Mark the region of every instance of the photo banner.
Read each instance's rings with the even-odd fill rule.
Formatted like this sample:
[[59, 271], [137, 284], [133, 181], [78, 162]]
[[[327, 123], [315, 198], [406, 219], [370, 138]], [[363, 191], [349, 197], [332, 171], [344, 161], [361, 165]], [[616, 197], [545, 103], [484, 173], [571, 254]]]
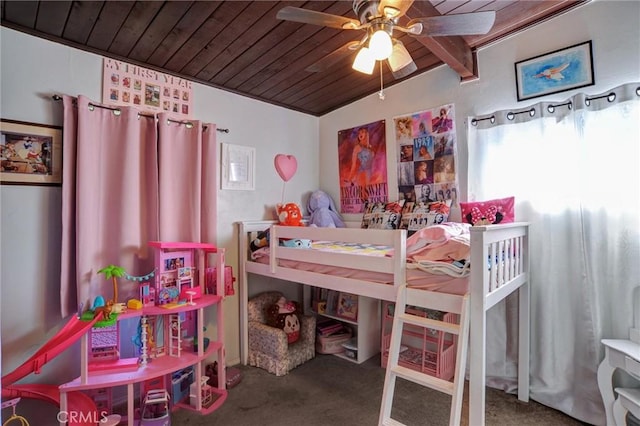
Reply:
[[388, 197], [386, 151], [385, 120], [375, 122], [344, 130], [338, 131], [338, 156], [340, 187], [340, 213], [363, 213], [365, 202], [386, 202]]
[[409, 202], [427, 203], [433, 201], [452, 199], [452, 205], [456, 205], [458, 201], [458, 187], [456, 171], [456, 139], [453, 103], [435, 108], [402, 116], [394, 117], [395, 136], [398, 153], [398, 182], [399, 198]]
[[128, 106], [138, 106], [143, 109], [154, 113], [161, 112], [169, 112], [187, 118], [193, 116], [192, 105], [192, 83], [188, 80], [109, 58], [104, 58], [103, 65], [103, 97], [102, 102], [106, 104]]

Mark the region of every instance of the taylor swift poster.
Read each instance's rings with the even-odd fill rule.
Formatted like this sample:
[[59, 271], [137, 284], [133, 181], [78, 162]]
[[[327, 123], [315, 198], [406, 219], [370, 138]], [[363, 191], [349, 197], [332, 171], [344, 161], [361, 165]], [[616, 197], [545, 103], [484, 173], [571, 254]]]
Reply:
[[384, 202], [388, 201], [387, 180], [386, 151], [385, 120], [379, 121], [344, 130], [338, 131], [338, 143], [340, 194], [340, 213], [363, 213], [365, 202]]
[[454, 121], [454, 108], [452, 104], [439, 106], [439, 107], [394, 118], [395, 134], [398, 157], [398, 184], [400, 197], [408, 201], [427, 203], [436, 200], [442, 194], [455, 194], [457, 200], [456, 153], [456, 137]]

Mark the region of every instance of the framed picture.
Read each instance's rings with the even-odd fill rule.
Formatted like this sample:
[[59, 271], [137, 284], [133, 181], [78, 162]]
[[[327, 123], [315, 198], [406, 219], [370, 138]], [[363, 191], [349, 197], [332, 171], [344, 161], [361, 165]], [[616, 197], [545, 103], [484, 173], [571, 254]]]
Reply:
[[222, 172], [221, 185], [222, 189], [237, 190], [255, 190], [255, 148], [244, 146], [226, 144], [222, 144], [222, 161], [221, 174]]
[[338, 304], [336, 312], [337, 316], [347, 319], [353, 320], [357, 320], [358, 302], [358, 296], [353, 294], [340, 292], [338, 300]]
[[0, 148], [1, 152], [0, 161], [1, 167], [0, 180], [2, 184], [45, 185], [62, 185], [62, 127], [0, 119]]
[[583, 43], [554, 51], [515, 63], [515, 69], [518, 101], [524, 100], [587, 86], [595, 85], [591, 40]]

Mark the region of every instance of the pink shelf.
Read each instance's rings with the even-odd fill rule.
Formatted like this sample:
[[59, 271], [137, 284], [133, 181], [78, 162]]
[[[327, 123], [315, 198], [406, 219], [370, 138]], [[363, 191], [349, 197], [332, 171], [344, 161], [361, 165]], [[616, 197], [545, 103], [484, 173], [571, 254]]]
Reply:
[[86, 390], [104, 387], [109, 387], [129, 384], [143, 381], [172, 373], [197, 363], [211, 355], [222, 347], [221, 343], [212, 341], [209, 345], [206, 352], [200, 357], [195, 353], [183, 351], [181, 357], [171, 357], [167, 355], [157, 358], [155, 358], [144, 367], [139, 367], [136, 371], [132, 371], [104, 374], [92, 374], [88, 376], [86, 383], [81, 383], [81, 378], [79, 377], [72, 381], [59, 386], [60, 391], [67, 392], [75, 390]]
[[136, 371], [139, 367], [137, 358], [129, 358], [127, 359], [122, 359], [106, 361], [94, 361], [88, 365], [88, 371], [92, 374], [102, 374], [115, 372], [132, 371]]
[[151, 241], [147, 243], [149, 246], [161, 249], [169, 249], [184, 250], [197, 249], [203, 250], [214, 253], [218, 251], [217, 247], [215, 245], [207, 243], [187, 242], [175, 242], [155, 241]]
[[144, 307], [136, 310], [130, 309], [118, 315], [118, 320], [139, 317], [143, 315], [171, 315], [169, 314], [184, 312], [202, 308], [220, 303], [222, 301], [222, 297], [217, 295], [203, 295], [199, 298], [194, 300], [195, 305], [191, 305], [188, 303], [184, 303], [177, 307], [168, 309], [157, 306]]
[[228, 395], [227, 390], [225, 389], [212, 388], [211, 390], [214, 395], [215, 399], [211, 405], [207, 407], [204, 407], [199, 411], [194, 407], [188, 403], [182, 402], [177, 403], [174, 407], [182, 409], [187, 409], [193, 411], [198, 412], [204, 415], [210, 414], [221, 406], [225, 401]]

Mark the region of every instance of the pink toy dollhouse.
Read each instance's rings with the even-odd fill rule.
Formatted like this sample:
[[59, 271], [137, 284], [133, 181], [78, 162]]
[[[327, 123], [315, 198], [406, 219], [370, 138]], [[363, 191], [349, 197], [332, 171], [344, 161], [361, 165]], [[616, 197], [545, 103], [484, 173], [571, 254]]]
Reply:
[[198, 277], [195, 276], [194, 255], [190, 250], [179, 250], [156, 250], [155, 262], [156, 266], [156, 273], [154, 277], [154, 287], [156, 296], [156, 304], [161, 305], [174, 304], [187, 299], [191, 301], [203, 294], [197, 282], [198, 278], [203, 284], [205, 281], [205, 275]]
[[[149, 242], [155, 253], [155, 272], [152, 279], [139, 285], [141, 309], [130, 309], [119, 314], [115, 324], [103, 327], [98, 323], [81, 339], [81, 375], [76, 379], [59, 387], [61, 411], [66, 411], [68, 402], [67, 394], [76, 391], [83, 391], [93, 397], [97, 407], [111, 411], [111, 388], [124, 385], [127, 389], [127, 405], [126, 424], [137, 424], [134, 395], [137, 391], [142, 402], [148, 392], [166, 391], [170, 398], [172, 408], [188, 408], [207, 414], [220, 407], [226, 398], [225, 379], [219, 380], [220, 386], [213, 388], [207, 386], [192, 396], [193, 383], [200, 383], [199, 378], [205, 377], [202, 363], [211, 356], [223, 367], [219, 370], [224, 374], [224, 319], [221, 305], [225, 294], [225, 277], [224, 250], [205, 243], [159, 242]], [[130, 339], [121, 339], [121, 322], [128, 319], [139, 319], [139, 357], [124, 359], [119, 355], [124, 352], [120, 346]], [[215, 306], [216, 316], [216, 341], [204, 337], [204, 310]], [[214, 269], [216, 273], [214, 285], [207, 289], [212, 277], [208, 276]]]
[[91, 347], [91, 351], [89, 355], [91, 361], [97, 361], [114, 360], [119, 358], [119, 334], [118, 323], [105, 327], [93, 327], [90, 333]]
[[155, 287], [151, 285], [152, 284], [148, 281], [141, 283], [139, 288], [140, 294], [140, 299], [143, 307], [154, 306], [155, 304], [155, 299], [156, 291]]

